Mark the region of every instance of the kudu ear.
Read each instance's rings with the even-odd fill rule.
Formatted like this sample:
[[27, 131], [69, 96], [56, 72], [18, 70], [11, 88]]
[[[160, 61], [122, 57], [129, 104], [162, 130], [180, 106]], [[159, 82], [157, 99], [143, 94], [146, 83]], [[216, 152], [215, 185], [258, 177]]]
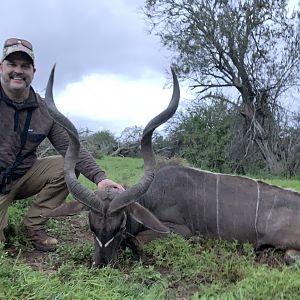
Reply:
[[147, 209], [138, 203], [133, 203], [127, 207], [131, 216], [138, 222], [142, 224], [146, 227], [156, 232], [163, 233], [169, 233], [170, 229], [160, 222], [160, 220], [156, 217]]
[[70, 216], [75, 215], [85, 210], [87, 210], [87, 207], [81, 203], [77, 201], [74, 201], [70, 202], [65, 202], [61, 205], [55, 209], [52, 210], [47, 213], [40, 215], [43, 217], [53, 217]]

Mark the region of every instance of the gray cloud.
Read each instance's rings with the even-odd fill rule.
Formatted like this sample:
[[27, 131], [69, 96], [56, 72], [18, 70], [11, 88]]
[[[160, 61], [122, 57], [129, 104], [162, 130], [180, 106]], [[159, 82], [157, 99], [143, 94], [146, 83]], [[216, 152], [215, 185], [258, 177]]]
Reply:
[[116, 0], [112, 1], [104, 0], [26, 0], [7, 1], [1, 4], [1, 26], [0, 30], [3, 41], [10, 37], [18, 37], [27, 39], [33, 43], [36, 59], [37, 70], [33, 84], [37, 92], [41, 92], [44, 88], [52, 65], [57, 64], [55, 87], [56, 91], [62, 90], [67, 83], [77, 81], [90, 73], [108, 73], [122, 75], [134, 78], [138, 78], [146, 70], [152, 70], [163, 73], [168, 66], [167, 52], [160, 47], [158, 41], [155, 37], [146, 34], [146, 26], [142, 15], [138, 10], [143, 4], [143, 0]]

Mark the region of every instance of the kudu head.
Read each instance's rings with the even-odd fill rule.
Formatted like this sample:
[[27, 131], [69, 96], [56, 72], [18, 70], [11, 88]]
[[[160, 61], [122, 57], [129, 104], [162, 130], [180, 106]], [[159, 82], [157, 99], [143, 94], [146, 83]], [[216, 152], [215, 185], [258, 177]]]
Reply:
[[80, 144], [77, 130], [71, 122], [57, 110], [53, 98], [54, 67], [52, 71], [47, 85], [45, 97], [49, 112], [54, 121], [60, 124], [67, 132], [69, 136], [69, 146], [64, 158], [64, 166], [65, 180], [69, 190], [73, 197], [83, 205], [76, 202], [65, 203], [45, 216], [48, 217], [55, 217], [65, 215], [70, 215], [81, 210], [80, 205], [89, 208], [89, 220], [90, 228], [93, 233], [95, 242], [95, 266], [104, 266], [108, 264], [115, 264], [121, 243], [131, 248], [135, 254], [139, 256], [141, 252], [141, 248], [136, 238], [127, 231], [127, 225], [128, 215], [148, 228], [161, 233], [168, 233], [169, 229], [165, 226], [147, 209], [136, 202], [148, 189], [154, 177], [155, 163], [155, 158], [152, 146], [152, 135], [154, 130], [173, 116], [178, 106], [180, 96], [180, 92], [177, 78], [172, 68], [173, 82], [173, 94], [170, 102], [167, 108], [148, 123], [144, 129], [141, 141], [141, 152], [144, 162], [144, 175], [138, 183], [124, 191], [119, 190], [111, 187], [100, 191], [93, 192], [80, 183], [75, 174], [75, 167], [78, 160], [80, 148]]

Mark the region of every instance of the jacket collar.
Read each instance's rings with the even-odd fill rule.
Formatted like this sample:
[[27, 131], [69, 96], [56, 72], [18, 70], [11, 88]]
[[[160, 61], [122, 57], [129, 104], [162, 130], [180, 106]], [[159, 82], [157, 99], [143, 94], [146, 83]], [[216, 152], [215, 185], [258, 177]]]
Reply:
[[1, 84], [0, 85], [0, 101], [2, 100], [8, 104], [8, 105], [13, 107], [18, 110], [21, 110], [31, 108], [37, 108], [38, 106], [38, 104], [36, 94], [33, 88], [30, 85], [30, 92], [29, 96], [24, 102], [20, 103], [15, 102], [8, 98], [4, 91], [3, 90]]

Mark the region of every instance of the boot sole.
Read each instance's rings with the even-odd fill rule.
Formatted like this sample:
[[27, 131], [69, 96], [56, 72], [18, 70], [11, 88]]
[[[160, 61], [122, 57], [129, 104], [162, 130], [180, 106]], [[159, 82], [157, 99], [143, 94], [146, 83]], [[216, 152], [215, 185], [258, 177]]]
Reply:
[[32, 242], [35, 248], [40, 251], [47, 252], [53, 252], [58, 248], [55, 246], [49, 246], [38, 244], [34, 242]]

